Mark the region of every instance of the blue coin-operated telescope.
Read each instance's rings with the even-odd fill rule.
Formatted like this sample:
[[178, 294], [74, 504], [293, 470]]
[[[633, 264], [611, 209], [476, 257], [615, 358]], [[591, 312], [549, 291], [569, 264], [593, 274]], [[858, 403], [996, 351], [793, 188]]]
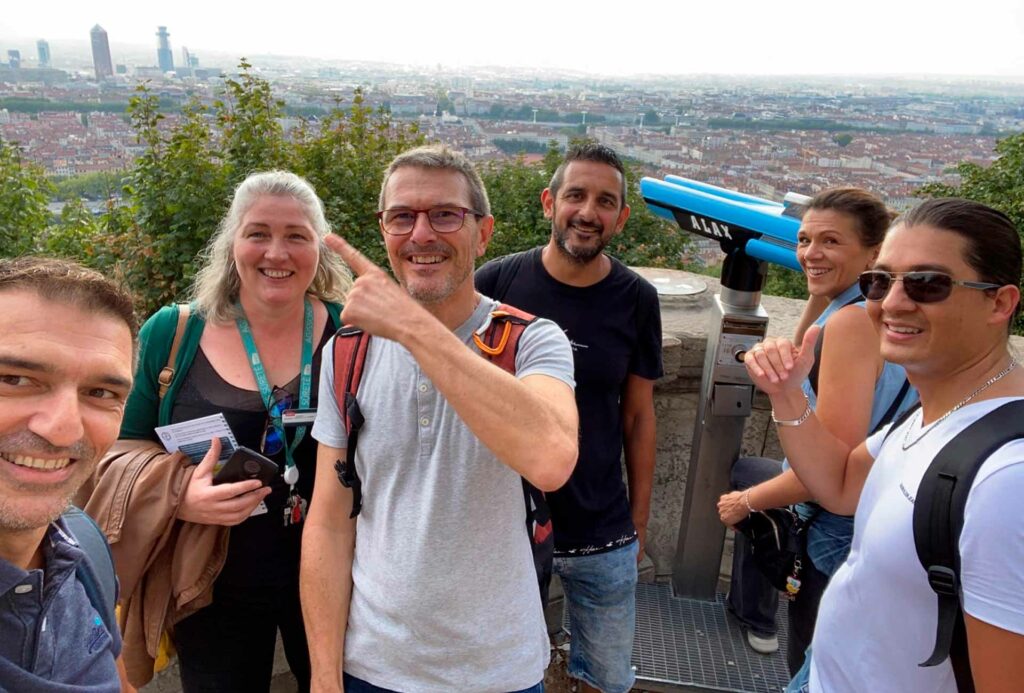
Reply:
[[729, 473], [740, 451], [745, 421], [751, 410], [753, 387], [743, 364], [744, 353], [765, 336], [769, 316], [760, 305], [760, 295], [769, 262], [799, 271], [795, 253], [800, 219], [809, 197], [790, 193], [783, 204], [680, 177], [667, 175], [664, 180], [643, 178], [640, 191], [652, 212], [676, 222], [685, 231], [717, 241], [725, 254], [721, 277], [722, 291], [714, 297], [703, 372], [700, 402], [696, 418], [676, 555], [673, 561], [673, 592], [679, 597], [714, 601], [718, 581], [725, 529], [718, 518], [716, 505], [719, 495], [729, 489]]

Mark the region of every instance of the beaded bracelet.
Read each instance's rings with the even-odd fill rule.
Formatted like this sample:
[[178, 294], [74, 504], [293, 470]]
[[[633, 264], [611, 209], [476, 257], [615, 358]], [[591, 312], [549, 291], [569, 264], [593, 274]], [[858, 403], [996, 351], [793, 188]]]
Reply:
[[747, 509], [749, 514], [752, 514], [756, 512], [751, 505], [749, 499], [750, 490], [749, 488], [744, 491], [742, 498]]

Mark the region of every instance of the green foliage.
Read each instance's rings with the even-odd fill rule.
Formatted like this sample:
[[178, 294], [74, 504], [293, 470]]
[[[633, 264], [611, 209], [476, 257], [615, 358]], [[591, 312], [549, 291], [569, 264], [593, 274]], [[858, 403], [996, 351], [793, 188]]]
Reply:
[[22, 161], [21, 154], [17, 146], [0, 139], [0, 256], [9, 257], [33, 251], [38, 237], [46, 231], [50, 218], [47, 206], [54, 187], [45, 177], [41, 168], [33, 164]]
[[[521, 158], [510, 164], [492, 164], [483, 171], [482, 175], [490, 197], [495, 218], [495, 232], [484, 260], [519, 251], [547, 243], [551, 233], [551, 222], [543, 217], [540, 196], [561, 160], [562, 154], [555, 142], [551, 142], [544, 159], [538, 166], [527, 165]], [[675, 225], [661, 219], [649, 211], [639, 192], [639, 169], [627, 165], [627, 202], [631, 208], [631, 214], [622, 233], [612, 239], [608, 246], [608, 252], [627, 264], [677, 268], [683, 267], [682, 252], [688, 240], [684, 233]]]
[[187, 107], [175, 127], [168, 134], [161, 130], [157, 99], [142, 86], [128, 108], [138, 141], [148, 147], [131, 171], [124, 189], [124, 206], [111, 209], [105, 217], [107, 240], [106, 252], [98, 254], [97, 263], [114, 263], [136, 294], [140, 313], [148, 314], [167, 302], [183, 298], [196, 270], [196, 256], [206, 243], [224, 212], [230, 195], [228, 172], [233, 167], [230, 159], [222, 163], [207, 120], [205, 108], [196, 104]]
[[772, 264], [769, 267], [762, 293], [769, 295], [779, 296], [805, 300], [809, 297], [807, 290], [806, 278], [803, 272]]
[[543, 166], [526, 164], [521, 156], [512, 162], [503, 164], [492, 162], [480, 172], [488, 193], [495, 222], [494, 233], [483, 261], [546, 243], [551, 232], [550, 222], [544, 217], [539, 197], [551, 178]]
[[840, 133], [833, 136], [832, 140], [840, 147], [844, 148], [850, 144], [853, 140], [853, 136], [848, 133]]
[[231, 180], [236, 184], [253, 172], [290, 168], [292, 163], [280, 120], [283, 115], [283, 102], [273, 98], [269, 83], [253, 73], [251, 65], [243, 58], [238, 66], [241, 70], [239, 80], [226, 79], [224, 98], [215, 102], [216, 120], [221, 132], [222, 142], [221, 146]]
[[59, 200], [69, 200], [83, 198], [93, 200], [107, 199], [119, 195], [126, 181], [126, 173], [118, 171], [97, 171], [53, 180], [56, 189], [54, 197]]
[[52, 226], [44, 236], [37, 250], [47, 255], [73, 259], [87, 265], [108, 264], [97, 258], [98, 244], [102, 242], [100, 222], [84, 205], [79, 198], [72, 198], [64, 205], [58, 222]]
[[491, 141], [493, 145], [504, 153], [512, 155], [527, 153], [543, 153], [547, 151], [547, 145], [531, 140], [497, 138]]
[[387, 256], [375, 216], [384, 170], [393, 158], [401, 152], [425, 142], [415, 123], [408, 125], [395, 122], [389, 113], [382, 109], [376, 111], [366, 103], [362, 90], [356, 89], [350, 110], [346, 111], [337, 108], [316, 123], [307, 123], [295, 133], [294, 151], [295, 171], [311, 182], [323, 201], [327, 218], [333, 229], [381, 266], [387, 267]]
[[[1011, 219], [1024, 240], [1024, 132], [999, 140], [995, 148], [998, 158], [990, 166], [984, 167], [968, 162], [959, 164], [955, 169], [961, 178], [961, 183], [956, 186], [936, 183], [923, 186], [919, 191], [920, 195], [930, 197], [957, 196], [980, 202], [1004, 212]], [[1024, 316], [1019, 313], [1013, 327], [1014, 334], [1024, 334]]]

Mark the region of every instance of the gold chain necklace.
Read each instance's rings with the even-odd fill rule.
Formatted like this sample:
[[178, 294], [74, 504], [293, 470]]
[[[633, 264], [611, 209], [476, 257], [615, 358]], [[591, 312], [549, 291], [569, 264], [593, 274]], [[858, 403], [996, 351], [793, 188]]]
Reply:
[[[947, 418], [971, 401], [978, 395], [1011, 372], [1017, 365], [1016, 360], [1011, 360], [1009, 366], [991, 378], [973, 392], [956, 404], [939, 418], [927, 427], [919, 436], [912, 441], [908, 442], [911, 430], [914, 425], [908, 425], [905, 431], [904, 439], [902, 445], [904, 451], [908, 450], [929, 434], [930, 432]], [[915, 417], [921, 418], [922, 414], [922, 410], [920, 407]]]

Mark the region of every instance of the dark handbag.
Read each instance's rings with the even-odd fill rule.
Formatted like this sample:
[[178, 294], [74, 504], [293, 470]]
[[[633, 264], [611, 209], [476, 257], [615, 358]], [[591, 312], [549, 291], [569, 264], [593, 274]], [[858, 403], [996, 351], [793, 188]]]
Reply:
[[755, 564], [772, 586], [793, 598], [800, 590], [803, 565], [807, 561], [806, 546], [806, 532], [816, 513], [805, 520], [788, 507], [782, 507], [753, 512], [734, 527], [748, 539]]

